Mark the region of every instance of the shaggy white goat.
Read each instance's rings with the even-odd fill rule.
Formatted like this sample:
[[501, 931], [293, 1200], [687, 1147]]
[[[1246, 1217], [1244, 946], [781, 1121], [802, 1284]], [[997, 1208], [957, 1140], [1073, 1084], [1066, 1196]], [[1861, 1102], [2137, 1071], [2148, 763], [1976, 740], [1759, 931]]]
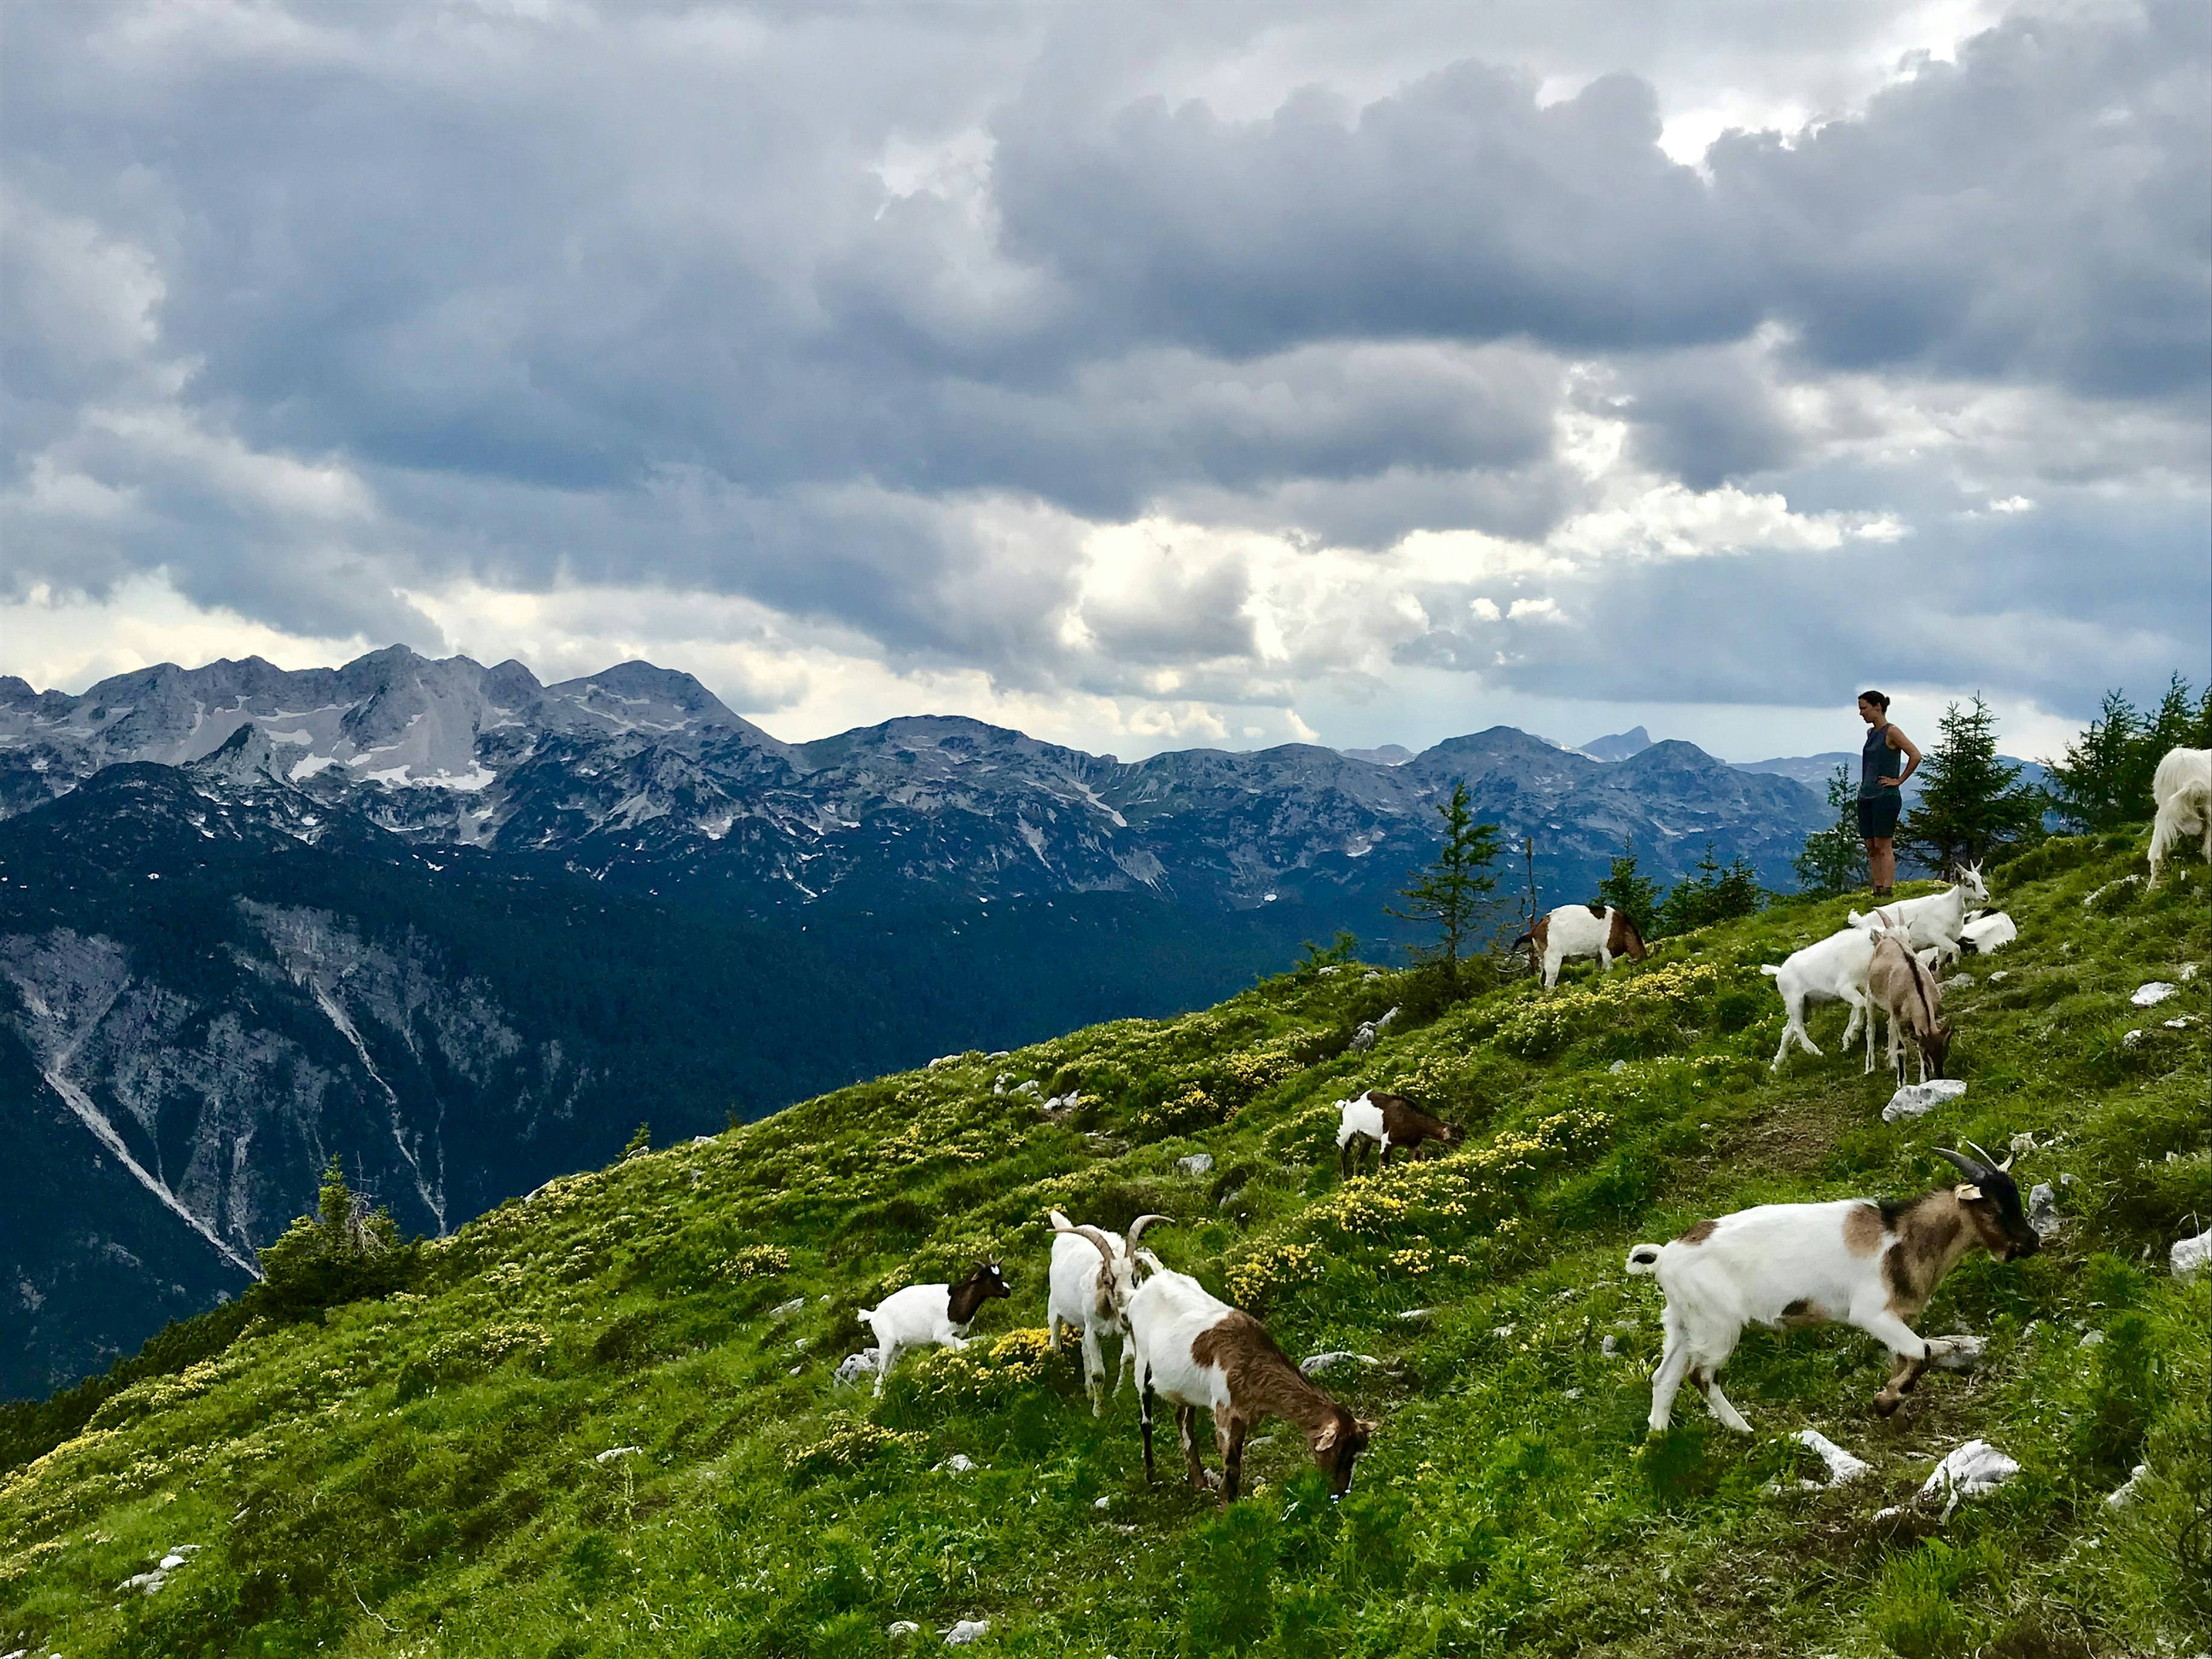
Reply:
[[2148, 853], [2149, 885], [2155, 886], [2160, 878], [2167, 852], [2185, 836], [2201, 836], [2203, 857], [2212, 864], [2212, 750], [2176, 747], [2161, 758], [2152, 782], [2156, 813]]

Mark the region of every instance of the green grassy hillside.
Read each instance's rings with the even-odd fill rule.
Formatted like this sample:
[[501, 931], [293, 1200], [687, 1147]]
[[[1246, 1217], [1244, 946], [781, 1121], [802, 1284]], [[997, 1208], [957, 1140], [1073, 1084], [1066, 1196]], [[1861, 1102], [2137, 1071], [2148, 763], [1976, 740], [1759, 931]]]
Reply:
[[[1827, 1056], [1767, 1073], [1781, 1014], [1756, 966], [1840, 924], [1844, 903], [1793, 904], [1665, 944], [1646, 964], [1540, 996], [1522, 982], [1346, 1053], [1350, 1032], [1406, 995], [1399, 975], [1285, 975], [1200, 1015], [1091, 1027], [1050, 1042], [847, 1088], [738, 1131], [556, 1182], [429, 1251], [416, 1289], [285, 1326], [257, 1322], [206, 1358], [131, 1382], [64, 1443], [0, 1478], [0, 1649], [68, 1655], [854, 1655], [934, 1648], [956, 1619], [988, 1619], [982, 1651], [1136, 1656], [1191, 1653], [2047, 1656], [2196, 1652], [2212, 1637], [2206, 1395], [2212, 1284], [2171, 1279], [2166, 1247], [2212, 1210], [2205, 974], [2148, 1012], [2128, 994], [2212, 957], [2204, 869], [2146, 897], [2136, 841], [2056, 842], [2000, 873], [2021, 939], [1951, 997], [1965, 1100], [1893, 1127], [1879, 1121], [1889, 1085], [1837, 1051], [1840, 1010], [1814, 1020]], [[1919, 1328], [1989, 1339], [1972, 1372], [1932, 1372], [1895, 1419], [1871, 1415], [1886, 1359], [1856, 1331], [1748, 1334], [1725, 1377], [1757, 1437], [1726, 1435], [1686, 1391], [1669, 1436], [1644, 1442], [1660, 1295], [1621, 1271], [1626, 1247], [1755, 1201], [1915, 1193], [1953, 1176], [1927, 1150], [1963, 1134], [1997, 1149], [2025, 1133], [2021, 1183], [2060, 1182], [2063, 1231], [2027, 1262], [1968, 1261], [1948, 1279]], [[1160, 1254], [1267, 1320], [1292, 1355], [1350, 1349], [1380, 1362], [1332, 1373], [1330, 1386], [1382, 1426], [1348, 1499], [1330, 1505], [1285, 1431], [1247, 1452], [1253, 1497], [1228, 1514], [1179, 1484], [1144, 1485], [1133, 1395], [1090, 1415], [1073, 1351], [1043, 1351], [1048, 1206], [1112, 1225], [1158, 1209]], [[987, 1306], [968, 1352], [908, 1358], [880, 1403], [831, 1379], [863, 1337], [851, 1310], [902, 1283], [956, 1274], [985, 1250], [1004, 1255], [1016, 1296]], [[1368, 1085], [1401, 1088], [1474, 1131], [1454, 1155], [1339, 1184], [1331, 1103]], [[2019, 1479], [1951, 1516], [1911, 1503], [1936, 1455], [1978, 1435], [2021, 1462]], [[1802, 1487], [1822, 1467], [1789, 1437], [1809, 1425], [1873, 1463], [1873, 1476], [1835, 1490]], [[199, 1546], [154, 1594], [117, 1587], [183, 1545]], [[1067, 1122], [1046, 1122], [1020, 1085], [1085, 1097]], [[2151, 1466], [2128, 1508], [2104, 1503], [2137, 1462]]]

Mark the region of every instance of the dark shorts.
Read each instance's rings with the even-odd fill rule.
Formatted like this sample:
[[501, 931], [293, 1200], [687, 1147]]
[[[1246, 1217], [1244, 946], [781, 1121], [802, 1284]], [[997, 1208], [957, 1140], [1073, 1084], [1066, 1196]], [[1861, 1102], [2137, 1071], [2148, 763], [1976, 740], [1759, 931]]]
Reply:
[[1893, 837], [1901, 813], [1902, 803], [1900, 791], [1886, 787], [1880, 798], [1857, 799], [1856, 805], [1859, 830], [1863, 839], [1888, 839]]

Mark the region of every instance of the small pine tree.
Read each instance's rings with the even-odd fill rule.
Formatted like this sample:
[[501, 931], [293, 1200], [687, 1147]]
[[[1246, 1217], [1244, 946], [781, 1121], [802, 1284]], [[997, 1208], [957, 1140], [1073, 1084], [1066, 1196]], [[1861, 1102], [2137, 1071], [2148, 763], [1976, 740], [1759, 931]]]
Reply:
[[1599, 884], [1598, 902], [1628, 915], [1643, 936], [1653, 938], [1658, 904], [1657, 883], [1638, 873], [1632, 840], [1625, 839], [1622, 854], [1613, 859], [1609, 876]]
[[1400, 894], [1407, 902], [1403, 908], [1386, 907], [1386, 913], [1401, 920], [1434, 923], [1438, 930], [1438, 943], [1418, 953], [1442, 967], [1448, 980], [1456, 983], [1461, 960], [1472, 941], [1483, 898], [1496, 889], [1496, 878], [1484, 872], [1500, 854], [1498, 824], [1474, 823], [1466, 786], [1462, 781], [1437, 808], [1445, 825], [1444, 842], [1437, 855], [1425, 872], [1412, 872], [1411, 884]]
[[1826, 828], [1811, 833], [1794, 865], [1802, 893], [1831, 897], [1869, 885], [1870, 879], [1869, 860], [1856, 817], [1856, 790], [1847, 767], [1839, 764], [1827, 783], [1826, 800], [1834, 819]]
[[2029, 844], [2040, 837], [2045, 798], [2041, 792], [2019, 783], [2020, 768], [2000, 760], [1996, 753], [1996, 719], [1978, 691], [1969, 708], [1949, 704], [1920, 773], [1924, 781], [1919, 799], [1899, 827], [1899, 845], [1938, 872]]
[[396, 1224], [387, 1210], [373, 1206], [368, 1196], [354, 1192], [345, 1179], [340, 1160], [333, 1155], [320, 1181], [317, 1214], [297, 1218], [283, 1235], [258, 1254], [264, 1281], [248, 1293], [256, 1299], [257, 1310], [280, 1320], [320, 1317], [321, 1310], [343, 1303], [386, 1294], [410, 1281], [417, 1264], [415, 1246], [403, 1244]]
[[1710, 842], [1692, 872], [1672, 886], [1656, 909], [1655, 930], [1648, 937], [1661, 938], [1682, 933], [1715, 922], [1755, 913], [1765, 900], [1753, 868], [1740, 854], [1724, 867], [1718, 862], [1713, 843]]
[[649, 1123], [641, 1121], [623, 1149], [622, 1158], [625, 1161], [649, 1152], [653, 1149]]
[[2137, 795], [2137, 757], [2145, 732], [2142, 714], [2120, 691], [2107, 691], [2100, 712], [2076, 741], [2068, 745], [2063, 759], [2046, 763], [2053, 799], [2058, 811], [2071, 827], [2091, 832], [2112, 829], [2143, 815], [2148, 805], [2148, 775], [2141, 777], [2141, 805]]

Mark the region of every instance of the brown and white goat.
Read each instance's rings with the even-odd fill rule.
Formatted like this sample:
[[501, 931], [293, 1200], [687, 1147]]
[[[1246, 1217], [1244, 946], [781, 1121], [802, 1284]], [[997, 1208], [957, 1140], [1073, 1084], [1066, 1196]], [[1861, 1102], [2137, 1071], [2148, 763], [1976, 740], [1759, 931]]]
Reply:
[[1545, 988], [1555, 988], [1562, 963], [1571, 957], [1596, 957], [1601, 972], [1609, 970], [1615, 956], [1641, 961], [1648, 949], [1634, 921], [1626, 913], [1596, 903], [1559, 907], [1536, 921], [1529, 932], [1515, 939], [1513, 947], [1529, 946], [1532, 965], [1540, 966]]
[[1932, 972], [1897, 932], [1877, 932], [1868, 969], [1869, 1017], [1866, 1023], [1864, 1072], [1873, 1072], [1875, 1015], [1887, 1015], [1887, 1054], [1892, 1070], [1902, 1083], [1904, 1035], [1909, 1032], [1916, 1046], [1919, 1062], [1918, 1081], [1925, 1083], [1930, 1075], [1942, 1078], [1953, 1031], [1942, 1015], [1942, 990]]
[[1407, 1149], [1417, 1158], [1425, 1141], [1448, 1146], [1463, 1139], [1462, 1129], [1421, 1111], [1403, 1096], [1370, 1090], [1356, 1097], [1339, 1102], [1340, 1121], [1338, 1137], [1340, 1177], [1348, 1179], [1357, 1170], [1370, 1144], [1382, 1146], [1382, 1167], [1388, 1168], [1393, 1149]]
[[1145, 1462], [1148, 1482], [1153, 1476], [1152, 1405], [1155, 1395], [1174, 1406], [1190, 1484], [1202, 1491], [1211, 1486], [1197, 1444], [1194, 1428], [1199, 1410], [1211, 1409], [1223, 1464], [1219, 1493], [1224, 1507], [1239, 1495], [1243, 1446], [1251, 1426], [1264, 1417], [1279, 1417], [1303, 1430], [1311, 1457], [1339, 1496], [1351, 1485], [1355, 1458], [1367, 1448], [1376, 1425], [1357, 1417], [1301, 1373], [1255, 1318], [1213, 1297], [1192, 1277], [1164, 1269], [1149, 1250], [1139, 1257], [1152, 1272], [1127, 1303], [1125, 1314], [1135, 1350]]
[[1824, 1322], [1848, 1322], [1881, 1340], [1894, 1358], [1893, 1371], [1874, 1403], [1881, 1414], [1893, 1413], [1938, 1350], [1911, 1328], [1947, 1273], [1970, 1250], [1979, 1248], [2006, 1261], [2036, 1253], [2042, 1241], [2027, 1219], [2009, 1169], [1974, 1146], [1975, 1157], [1938, 1148], [1965, 1180], [1906, 1203], [1856, 1200], [1759, 1206], [1698, 1223], [1668, 1244], [1636, 1244], [1626, 1261], [1630, 1274], [1655, 1274], [1665, 1296], [1665, 1346], [1655, 1377], [1649, 1427], [1655, 1434], [1668, 1428], [1674, 1395], [1686, 1376], [1725, 1427], [1748, 1434], [1750, 1426], [1721, 1392], [1717, 1378], [1747, 1323], [1783, 1329]]

